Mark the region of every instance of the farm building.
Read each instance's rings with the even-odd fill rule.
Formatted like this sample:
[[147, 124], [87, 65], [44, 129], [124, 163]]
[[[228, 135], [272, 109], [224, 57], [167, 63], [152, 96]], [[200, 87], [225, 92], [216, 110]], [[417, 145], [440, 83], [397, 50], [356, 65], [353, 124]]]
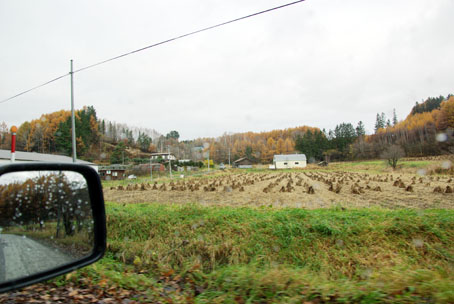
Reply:
[[237, 160], [233, 162], [233, 167], [238, 168], [252, 168], [252, 162], [249, 158], [245, 157], [238, 159]]
[[101, 166], [99, 169], [99, 174], [101, 179], [104, 180], [121, 180], [125, 178], [126, 176], [126, 167], [127, 166], [123, 165], [113, 164], [115, 165], [105, 166]]
[[[61, 155], [45, 154], [41, 153], [31, 152], [15, 151], [15, 163], [32, 162], [41, 162], [64, 163], [73, 163], [72, 157], [65, 156]], [[11, 163], [11, 150], [0, 150], [0, 165], [3, 164]], [[77, 159], [76, 163], [90, 166], [98, 172], [98, 165], [90, 162]]]
[[273, 165], [274, 169], [299, 168], [303, 168], [307, 166], [307, 162], [305, 154], [289, 154], [287, 155], [274, 155], [273, 160]]
[[152, 153], [150, 157], [152, 161], [153, 160], [157, 160], [161, 159], [164, 160], [168, 160], [175, 161], [176, 159], [176, 158], [173, 154], [169, 153]]
[[162, 172], [166, 169], [165, 168], [163, 164], [155, 163], [157, 164], [152, 164], [152, 171], [157, 171]]

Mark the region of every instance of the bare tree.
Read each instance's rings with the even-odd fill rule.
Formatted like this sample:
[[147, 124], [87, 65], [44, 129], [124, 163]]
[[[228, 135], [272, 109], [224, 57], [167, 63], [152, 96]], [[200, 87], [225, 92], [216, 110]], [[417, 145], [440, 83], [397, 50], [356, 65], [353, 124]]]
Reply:
[[401, 146], [397, 145], [391, 145], [381, 154], [381, 158], [387, 160], [388, 164], [394, 169], [395, 169], [400, 158], [404, 157], [405, 153]]

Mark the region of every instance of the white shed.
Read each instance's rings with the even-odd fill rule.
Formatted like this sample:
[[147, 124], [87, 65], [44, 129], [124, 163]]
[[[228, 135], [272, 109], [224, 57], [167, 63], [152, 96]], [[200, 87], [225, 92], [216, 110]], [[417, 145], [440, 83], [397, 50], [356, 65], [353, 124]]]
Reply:
[[307, 160], [305, 154], [289, 154], [287, 155], [274, 155], [273, 160], [273, 165], [275, 169], [297, 168], [302, 168], [306, 167], [307, 163]]

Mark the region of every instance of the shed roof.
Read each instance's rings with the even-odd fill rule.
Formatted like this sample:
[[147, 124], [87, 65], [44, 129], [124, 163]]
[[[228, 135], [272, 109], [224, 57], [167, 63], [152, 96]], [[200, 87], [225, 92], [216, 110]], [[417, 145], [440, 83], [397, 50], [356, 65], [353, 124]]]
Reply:
[[99, 169], [100, 171], [107, 170], [126, 170], [127, 168], [127, 166], [126, 165], [116, 164], [111, 164], [113, 165], [104, 166], [100, 166]]
[[[28, 161], [47, 162], [68, 163], [72, 163], [72, 157], [65, 156], [61, 155], [45, 154], [41, 153], [31, 152], [15, 151], [15, 157], [16, 161]], [[8, 150], [0, 150], [0, 159], [7, 159], [7, 160], [11, 158], [11, 152]], [[77, 158], [76, 163], [81, 164], [90, 165], [94, 165], [96, 164], [78, 159]]]
[[246, 160], [251, 162], [251, 160], [247, 157], [242, 157], [244, 158], [240, 158], [236, 160], [233, 162], [234, 164], [239, 163]]
[[288, 154], [286, 155], [274, 155], [273, 160], [274, 161], [306, 161], [306, 157], [305, 154]]

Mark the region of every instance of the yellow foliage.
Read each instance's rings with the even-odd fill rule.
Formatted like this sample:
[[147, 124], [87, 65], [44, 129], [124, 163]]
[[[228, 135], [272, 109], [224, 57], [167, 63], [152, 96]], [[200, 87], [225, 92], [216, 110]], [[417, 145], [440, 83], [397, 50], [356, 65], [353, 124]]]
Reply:
[[454, 96], [451, 96], [448, 100], [443, 102], [441, 105], [441, 115], [440, 119], [441, 121], [442, 127], [447, 128], [454, 128]]

